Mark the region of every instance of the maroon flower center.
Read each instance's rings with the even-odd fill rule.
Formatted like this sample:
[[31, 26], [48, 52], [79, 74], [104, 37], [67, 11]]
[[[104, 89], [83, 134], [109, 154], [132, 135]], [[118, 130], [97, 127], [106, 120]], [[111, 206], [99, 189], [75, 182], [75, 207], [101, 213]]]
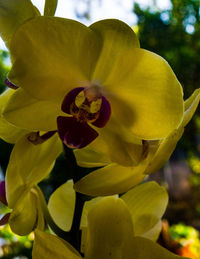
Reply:
[[104, 127], [108, 121], [110, 117], [111, 111], [111, 107], [109, 102], [100, 92], [97, 86], [92, 86], [90, 87], [82, 87], [76, 88], [72, 90], [66, 95], [64, 99], [61, 107], [62, 111], [71, 116], [69, 117], [60, 116], [57, 118], [58, 132], [61, 139], [68, 147], [73, 148], [82, 148], [86, 146], [92, 142], [98, 135], [95, 129], [88, 124], [88, 123], [100, 128]]

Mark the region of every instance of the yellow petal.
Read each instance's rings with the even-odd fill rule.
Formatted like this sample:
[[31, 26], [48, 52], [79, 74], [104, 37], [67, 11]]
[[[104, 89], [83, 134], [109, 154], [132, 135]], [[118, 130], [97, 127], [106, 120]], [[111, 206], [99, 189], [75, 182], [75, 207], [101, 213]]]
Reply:
[[184, 104], [185, 104], [185, 109], [184, 116], [182, 124], [183, 127], [185, 127], [191, 119], [195, 112], [199, 103], [200, 97], [200, 89], [196, 89], [192, 95], [186, 100]]
[[68, 181], [68, 182], [60, 186], [51, 196], [48, 204], [48, 208], [51, 215], [54, 220], [59, 227], [68, 232], [71, 228], [74, 211], [75, 205], [75, 192], [73, 188], [73, 183], [72, 181]]
[[47, 16], [54, 16], [57, 6], [57, 4], [58, 0], [45, 0], [45, 4], [44, 15]]
[[5, 42], [8, 48], [10, 47], [10, 41], [13, 35], [17, 28], [26, 21], [34, 17], [39, 15], [39, 12], [35, 6], [33, 6], [30, 0], [0, 0], [0, 34], [1, 36]]
[[111, 120], [108, 124], [102, 131], [98, 130], [99, 136], [89, 146], [83, 149], [77, 150], [75, 152], [78, 164], [82, 166], [91, 167], [100, 166], [104, 166], [110, 163], [117, 163], [123, 166], [132, 166], [136, 165], [140, 162], [142, 155], [143, 148], [141, 140], [136, 138], [125, 129], [120, 124], [115, 122], [111, 119]]
[[146, 170], [146, 173], [149, 174], [154, 172], [158, 170], [168, 161], [176, 146], [179, 140], [182, 136], [184, 131], [184, 128], [191, 119], [195, 112], [199, 103], [200, 95], [200, 89], [198, 89], [194, 91], [194, 92], [191, 96], [191, 97], [186, 100], [184, 104], [185, 106], [185, 110], [182, 122], [176, 130], [172, 131], [172, 133], [168, 136], [159, 142], [157, 144], [157, 150], [152, 160], [149, 164]]
[[99, 202], [88, 214], [88, 222], [87, 241], [85, 253], [85, 258], [90, 259], [101, 259], [103, 258], [108, 259], [113, 259], [120, 258], [129, 259], [132, 257], [127, 257], [130, 255], [129, 251], [133, 249], [131, 249], [133, 234], [133, 227], [132, 223], [131, 216], [124, 202], [120, 199], [112, 197], [108, 197]]
[[56, 117], [65, 114], [61, 112], [61, 103], [52, 101], [43, 100], [39, 100], [30, 96], [24, 90], [20, 88], [20, 89], [16, 90], [9, 100], [6, 106], [3, 111], [3, 115], [6, 120], [15, 125], [22, 128], [32, 131], [36, 130], [37, 131], [47, 131], [56, 130], [57, 128]]
[[92, 79], [99, 81], [103, 83], [109, 74], [113, 66], [113, 64], [120, 53], [127, 49], [139, 47], [139, 42], [135, 34], [131, 28], [126, 24], [119, 20], [111, 19], [99, 21], [90, 26], [91, 29], [101, 36], [103, 43], [102, 49], [96, 66], [93, 75]]
[[142, 181], [145, 177], [144, 173], [146, 168], [154, 155], [155, 151], [154, 147], [150, 147], [148, 153], [147, 157], [142, 159], [140, 163], [137, 166], [127, 167], [112, 163], [102, 168], [100, 168], [90, 173], [77, 182], [76, 182], [74, 186], [75, 190], [81, 193], [92, 196], [104, 196], [122, 193], [126, 192]]
[[44, 214], [42, 206], [42, 202], [40, 198], [40, 194], [39, 196], [37, 189], [36, 188], [32, 188], [31, 191], [32, 195], [33, 193], [36, 198], [37, 214], [37, 225], [36, 225], [33, 227], [43, 231], [45, 228], [45, 223]]
[[9, 89], [4, 92], [4, 93], [0, 95], [0, 138], [9, 143], [14, 143], [22, 136], [28, 133], [26, 130], [19, 128], [16, 127], [12, 125], [2, 117], [2, 111], [4, 107], [13, 93], [16, 91], [14, 90]]
[[[104, 84], [105, 87], [110, 90], [107, 97], [111, 104], [112, 108], [112, 115], [123, 124], [130, 128], [133, 134], [142, 139], [159, 139], [165, 137], [173, 130], [177, 128], [181, 121], [183, 116], [183, 99], [182, 88], [181, 86], [167, 62], [159, 56], [151, 52], [141, 49], [136, 48], [122, 54], [114, 65], [113, 63], [113, 68], [110, 72], [109, 76]], [[120, 106], [118, 100], [122, 101]], [[113, 91], [113, 96], [110, 92]]]
[[[75, 192], [73, 188], [73, 181], [69, 180], [54, 191], [49, 200], [48, 205], [49, 212], [56, 223], [60, 228], [68, 232], [71, 228], [73, 217], [75, 205]], [[85, 202], [82, 214], [81, 221], [81, 229], [88, 226], [87, 225], [87, 218], [89, 211], [104, 197], [98, 197], [86, 202]]]
[[145, 171], [145, 173], [150, 174], [157, 171], [158, 170], [168, 161], [176, 146], [178, 141], [181, 137], [183, 135], [184, 129], [185, 128], [181, 127], [176, 130], [175, 130], [166, 138], [165, 138], [159, 142], [158, 142], [157, 146], [157, 150], [154, 156], [147, 167]]
[[83, 86], [87, 84], [99, 54], [101, 41], [99, 41], [98, 36], [91, 30], [82, 24], [72, 20], [54, 17], [48, 17], [46, 16], [33, 19], [21, 26], [13, 38], [10, 51], [13, 65], [12, 69], [9, 75], [10, 80], [17, 85], [22, 87], [34, 97], [41, 99], [54, 99], [58, 98], [60, 102], [64, 99], [65, 95], [72, 89], [76, 87]]
[[148, 239], [147, 239], [140, 237], [135, 237], [133, 240], [132, 250], [133, 252], [132, 257], [129, 258], [138, 259], [178, 259], [182, 259], [187, 258], [180, 256], [178, 256], [170, 252], [166, 249], [153, 242]]
[[106, 197], [97, 197], [95, 198], [94, 198], [89, 201], [85, 202], [83, 210], [81, 219], [81, 223], [80, 228], [82, 229], [87, 228], [88, 224], [88, 214], [91, 209], [93, 209], [98, 202], [105, 198]]
[[13, 232], [19, 235], [26, 235], [30, 233], [33, 229], [35, 226], [37, 219], [37, 203], [36, 198], [32, 193], [28, 193], [21, 201], [22, 202], [18, 202], [11, 213], [9, 220], [9, 224]]
[[160, 220], [156, 223], [158, 224], [155, 224], [153, 228], [152, 228], [148, 231], [141, 235], [143, 237], [151, 240], [155, 242], [155, 240], [156, 242], [160, 234], [160, 232], [162, 228], [162, 221]]
[[35, 239], [33, 247], [33, 254], [32, 252], [33, 259], [44, 259], [48, 258], [65, 259], [78, 259], [82, 258], [74, 248], [69, 244], [60, 238], [56, 236], [43, 232], [39, 230], [35, 230]]
[[[128, 207], [132, 217], [134, 229], [135, 236], [145, 236], [147, 231], [148, 232], [157, 225], [164, 213], [168, 202], [168, 196], [166, 190], [155, 182], [147, 182], [149, 183], [142, 184], [136, 187], [129, 191], [121, 197], [124, 201]], [[152, 237], [149, 232], [147, 237], [154, 239], [159, 233], [161, 229], [161, 225], [160, 228], [157, 228], [157, 235], [154, 233], [152, 233]]]
[[92, 196], [100, 196], [111, 195], [124, 192], [128, 190], [139, 183], [143, 180], [145, 176], [143, 173], [146, 167], [146, 163], [141, 163], [137, 166], [133, 167], [125, 167], [115, 164], [111, 164], [102, 168], [96, 170], [84, 177], [75, 184], [74, 187], [76, 191]]
[[8, 203], [10, 208], [14, 207], [16, 202], [19, 198], [27, 193], [31, 187], [39, 182], [47, 176], [51, 170], [57, 157], [62, 151], [62, 145], [57, 135], [55, 135], [43, 143], [38, 145], [32, 144], [27, 138], [27, 136], [22, 137], [15, 145], [11, 154], [6, 174], [6, 192]]
[[[78, 149], [74, 151], [78, 165], [84, 167], [90, 167], [88, 168], [99, 167], [104, 166], [110, 163], [110, 159], [102, 152], [98, 152], [95, 150], [90, 147], [92, 146], [88, 146], [82, 149]], [[94, 141], [96, 142], [96, 141], [98, 138]], [[102, 151], [104, 151], [103, 149]]]

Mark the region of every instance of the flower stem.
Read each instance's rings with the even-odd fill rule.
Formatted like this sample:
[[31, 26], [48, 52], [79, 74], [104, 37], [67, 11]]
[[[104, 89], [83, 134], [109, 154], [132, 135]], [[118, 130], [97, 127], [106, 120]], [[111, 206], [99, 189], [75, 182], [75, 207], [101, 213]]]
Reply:
[[71, 237], [72, 243], [71, 243], [80, 253], [81, 247], [81, 234], [80, 225], [83, 208], [85, 202], [84, 195], [81, 194], [76, 192], [76, 199], [74, 215], [71, 229], [69, 233]]
[[[83, 209], [85, 201], [86, 201], [91, 198], [83, 194], [76, 192], [76, 198], [75, 207], [72, 225], [71, 229], [69, 233], [71, 238], [71, 242], [70, 242], [80, 253], [81, 245], [81, 234], [80, 225], [82, 214]], [[82, 168], [78, 166], [75, 156], [72, 149], [69, 148], [65, 145], [63, 145], [65, 154], [65, 157], [68, 167], [70, 166], [70, 170], [72, 171], [72, 178], [75, 184], [81, 177]]]

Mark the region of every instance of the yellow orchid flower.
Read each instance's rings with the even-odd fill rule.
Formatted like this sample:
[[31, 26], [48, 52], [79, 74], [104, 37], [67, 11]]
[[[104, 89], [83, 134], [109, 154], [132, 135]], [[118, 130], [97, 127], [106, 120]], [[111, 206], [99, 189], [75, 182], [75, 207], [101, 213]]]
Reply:
[[47, 140], [41, 145], [35, 145], [28, 140], [29, 135], [23, 135], [16, 143], [12, 151], [8, 167], [6, 173], [6, 199], [8, 207], [12, 210], [8, 222], [13, 232], [20, 235], [25, 235], [31, 232], [37, 226], [41, 228], [44, 224], [43, 214], [40, 200], [36, 185], [48, 175], [54, 165], [55, 159], [62, 151], [62, 146], [56, 135]]
[[3, 216], [0, 220], [0, 225], [4, 225], [8, 223], [10, 226], [13, 232], [19, 235], [26, 235], [33, 231], [36, 228], [43, 230], [45, 225], [44, 218], [42, 210], [41, 202], [38, 195], [37, 190], [35, 187], [32, 188], [28, 191], [24, 191], [23, 195], [18, 197], [15, 204], [14, 204], [12, 208], [8, 204], [6, 196], [5, 180], [0, 183], [0, 202], [1, 202], [10, 209], [10, 212], [9, 212]]
[[4, 140], [10, 143], [16, 143], [11, 154], [6, 174], [6, 191], [5, 188], [5, 184], [3, 181], [0, 187], [0, 200], [11, 209], [11, 213], [7, 214], [2, 218], [0, 223], [4, 224], [8, 222], [13, 232], [20, 235], [25, 235], [31, 232], [36, 227], [42, 229], [44, 226], [44, 219], [41, 207], [41, 202], [38, 196], [37, 190], [35, 187], [40, 181], [48, 175], [52, 168], [57, 157], [62, 151], [62, 146], [57, 135], [55, 135], [50, 139], [46, 140], [42, 145], [37, 145], [33, 144], [33, 137], [37, 137], [37, 133], [32, 133], [26, 130], [18, 128], [6, 121], [2, 116], [2, 109], [15, 90], [7, 89], [0, 97], [0, 137]]
[[[183, 111], [182, 92], [181, 87], [168, 64], [159, 56], [145, 50], [140, 49], [138, 41], [133, 31], [125, 24], [117, 20], [108, 20], [97, 22], [88, 28], [80, 23], [70, 20], [51, 17], [36, 16], [23, 23], [13, 35], [10, 50], [13, 67], [9, 75], [12, 82], [22, 88], [16, 91], [15, 98], [19, 95], [21, 100], [28, 94], [33, 98], [28, 101], [26, 108], [27, 112], [33, 102], [40, 103], [41, 111], [36, 122], [31, 115], [32, 121], [31, 125], [24, 117], [24, 123], [13, 120], [9, 104], [5, 111], [5, 115], [9, 121], [23, 128], [42, 130], [54, 130], [58, 128], [61, 138], [67, 145], [80, 148], [88, 144], [98, 136], [97, 129], [92, 128], [91, 124], [98, 128], [104, 127], [108, 121], [112, 110], [112, 119], [108, 124], [112, 124], [112, 120], [123, 125], [134, 134], [144, 139], [162, 138], [180, 123]], [[83, 139], [72, 134], [78, 126], [90, 133], [82, 133]], [[43, 114], [46, 119], [42, 124]], [[166, 115], [169, 120], [166, 124]], [[55, 122], [58, 117], [58, 126]], [[68, 124], [72, 125], [73, 131]], [[27, 52], [29, 57], [27, 62]], [[16, 10], [20, 7], [15, 6]]]
[[[13, 65], [9, 77], [11, 83], [20, 87], [10, 97], [2, 110], [3, 118], [16, 127], [31, 131], [58, 131], [60, 138], [68, 147], [75, 148], [76, 156], [80, 165], [92, 167], [104, 166], [85, 177], [75, 185], [76, 190], [91, 195], [108, 195], [126, 191], [140, 182], [145, 176], [146, 169], [152, 160], [156, 148], [151, 140], [163, 140], [178, 128], [183, 118], [183, 107], [182, 88], [166, 61], [156, 54], [140, 48], [136, 36], [130, 27], [118, 20], [106, 20], [97, 22], [88, 27], [72, 20], [52, 17], [30, 16], [24, 24], [25, 18], [20, 21], [20, 6], [14, 5], [11, 0], [12, 5], [7, 7], [7, 15], [0, 24], [0, 29], [12, 13], [12, 8], [16, 8], [18, 29], [14, 32], [6, 31], [12, 40], [9, 46]], [[55, 10], [55, 2], [47, 1], [46, 14], [48, 13], [48, 3], [52, 3], [51, 16]], [[6, 135], [6, 127], [4, 127], [4, 135]]]
[[104, 20], [87, 27], [75, 21], [52, 17], [44, 17], [38, 16], [21, 25], [12, 38], [10, 52], [13, 65], [9, 75], [11, 82], [20, 87], [13, 95], [4, 111], [4, 115], [7, 120], [15, 125], [29, 130], [50, 131], [58, 129], [59, 135], [65, 144], [74, 148], [82, 148], [90, 143], [104, 131], [109, 134], [109, 128], [117, 130], [116, 126], [120, 125], [124, 128], [121, 139], [125, 133], [145, 139], [159, 139], [164, 137], [179, 125], [183, 112], [182, 89], [170, 67], [162, 58], [155, 54], [139, 48], [139, 44], [135, 34], [130, 27], [118, 20]]
[[[157, 239], [161, 229], [161, 218], [165, 211], [167, 204], [168, 200], [168, 196], [166, 190], [154, 182], [150, 182], [143, 184], [139, 185], [120, 197], [127, 205], [133, 221], [134, 227], [134, 232], [135, 236], [142, 236], [150, 239], [154, 241]], [[65, 231], [69, 231], [72, 225], [72, 221], [75, 207], [75, 192], [73, 188], [73, 181], [68, 181], [57, 189], [50, 197], [48, 205], [49, 211], [53, 219], [59, 227]], [[87, 218], [90, 210], [95, 207], [98, 202], [106, 197], [98, 197], [86, 202], [84, 206], [82, 215], [80, 228], [84, 230], [87, 228], [88, 222]], [[118, 198], [118, 195], [113, 196]], [[82, 246], [84, 242], [82, 239]]]
[[[33, 258], [43, 259], [50, 255], [53, 258], [63, 259], [72, 258], [76, 259], [80, 258], [91, 259], [95, 258], [116, 259], [131, 259], [129, 258], [138, 259], [169, 259], [182, 258], [171, 253], [157, 244], [140, 232], [145, 230], [150, 231], [156, 222], [159, 221], [165, 209], [167, 202], [167, 195], [166, 191], [155, 183], [147, 183], [132, 190], [120, 198], [114, 197], [107, 197], [102, 199], [95, 204], [87, 206], [88, 211], [84, 213], [87, 214], [87, 229], [82, 239], [84, 239], [84, 246], [82, 250], [84, 255], [83, 257], [71, 246], [66, 242], [56, 236], [37, 230], [35, 232], [35, 240], [33, 250]], [[63, 215], [66, 218], [64, 213], [57, 218], [60, 222]], [[64, 194], [63, 189], [58, 195]], [[64, 186], [69, 188], [69, 183]], [[147, 227], [146, 228], [140, 229], [141, 226]]]
[[179, 126], [166, 137], [157, 141], [148, 141], [145, 143], [147, 146], [146, 157], [136, 166], [129, 167], [121, 166], [111, 161], [105, 160], [105, 153], [104, 151], [105, 143], [97, 139], [94, 143], [82, 150], [76, 150], [75, 153], [77, 161], [80, 166], [90, 167], [105, 166], [92, 172], [76, 183], [74, 187], [76, 191], [89, 195], [95, 196], [100, 195], [111, 195], [117, 193], [122, 193], [128, 190], [144, 179], [146, 175], [154, 172], [162, 167], [169, 159], [184, 131], [185, 126], [188, 124], [196, 110], [200, 99], [200, 89], [197, 89], [184, 103], [184, 113], [182, 121]]

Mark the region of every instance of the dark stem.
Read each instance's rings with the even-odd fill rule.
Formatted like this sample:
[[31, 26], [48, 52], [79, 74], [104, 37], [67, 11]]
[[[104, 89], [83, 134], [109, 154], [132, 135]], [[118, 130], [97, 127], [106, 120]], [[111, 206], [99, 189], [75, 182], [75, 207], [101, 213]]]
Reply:
[[[80, 253], [81, 247], [81, 234], [80, 225], [82, 214], [84, 203], [88, 200], [88, 196], [85, 195], [80, 193], [76, 192], [76, 198], [75, 207], [72, 225], [71, 229], [69, 233], [71, 242], [70, 242]], [[65, 158], [67, 162], [67, 165], [70, 170], [72, 174], [72, 178], [75, 184], [81, 177], [81, 167], [78, 166], [76, 160], [73, 150], [69, 148], [65, 145], [63, 145], [65, 154]]]
[[74, 215], [71, 229], [69, 233], [72, 241], [72, 245], [80, 252], [81, 248], [81, 232], [80, 227], [81, 219], [83, 208], [85, 201], [84, 195], [80, 194], [81, 193], [76, 192], [76, 199]]

